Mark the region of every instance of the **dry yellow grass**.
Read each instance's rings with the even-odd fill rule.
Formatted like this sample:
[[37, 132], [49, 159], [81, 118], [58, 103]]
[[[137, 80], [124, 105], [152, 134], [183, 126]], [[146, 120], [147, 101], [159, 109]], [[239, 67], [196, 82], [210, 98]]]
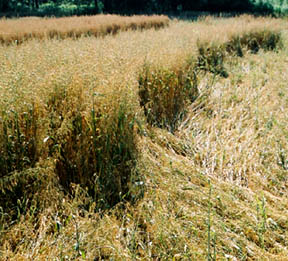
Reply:
[[94, 16], [69, 17], [61, 18], [42, 18], [34, 17], [15, 19], [0, 19], [0, 43], [5, 44], [18, 44], [31, 39], [49, 39], [53, 38], [60, 39], [71, 38], [76, 39], [82, 36], [93, 36], [100, 37], [109, 34], [116, 34], [121, 31], [150, 29], [153, 28], [157, 29], [165, 27], [169, 24], [169, 18], [166, 16], [159, 16], [155, 15], [151, 16], [133, 16], [127, 17], [115, 15], [98, 15]]
[[[5, 123], [10, 132], [10, 142], [5, 143], [5, 135], [0, 133], [0, 150], [5, 151], [3, 144], [10, 144], [17, 153], [17, 126], [15, 122], [15, 111], [22, 120], [19, 130], [27, 137], [35, 136], [36, 150], [34, 154], [35, 163], [30, 165], [20, 158], [14, 173], [2, 173], [0, 188], [3, 197], [7, 195], [7, 202], [15, 202], [13, 206], [2, 203], [0, 211], [0, 257], [5, 260], [41, 260], [47, 258], [62, 260], [207, 260], [208, 228], [207, 224], [210, 204], [211, 252], [215, 251], [218, 260], [287, 260], [288, 221], [287, 204], [287, 116], [287, 48], [273, 52], [260, 51], [258, 55], [247, 52], [244, 58], [228, 57], [224, 65], [230, 76], [226, 78], [199, 71], [198, 80], [199, 97], [188, 107], [186, 116], [173, 135], [164, 129], [155, 128], [146, 124], [144, 113], [139, 105], [138, 88], [139, 73], [147, 62], [155, 67], [167, 69], [181, 67], [187, 60], [198, 57], [197, 41], [212, 42], [217, 46], [229, 41], [231, 36], [255, 30], [280, 30], [286, 45], [288, 40], [286, 20], [245, 16], [237, 18], [221, 19], [206, 18], [201, 21], [193, 23], [174, 21], [169, 28], [139, 32], [128, 31], [114, 37], [109, 36], [104, 39], [82, 38], [78, 41], [68, 39], [61, 41], [53, 40], [40, 42], [35, 39], [17, 47], [0, 46], [0, 127], [2, 132]], [[82, 165], [78, 149], [87, 159], [95, 137], [98, 144], [106, 146], [101, 137], [109, 138], [112, 144], [130, 144], [132, 152], [135, 148], [137, 161], [133, 157], [121, 159], [122, 165], [105, 150], [105, 166], [107, 159], [115, 161], [111, 166], [131, 170], [129, 185], [130, 195], [129, 201], [123, 201], [110, 210], [93, 212], [102, 202], [91, 199], [91, 192], [76, 184], [68, 191], [66, 184], [58, 185], [62, 175], [57, 170], [57, 164], [63, 162], [63, 149], [71, 164], [67, 177], [80, 166], [89, 168], [89, 161]], [[117, 191], [122, 182], [113, 168]], [[119, 134], [118, 122], [122, 122], [127, 135]], [[84, 172], [79, 171], [81, 180], [89, 187]], [[124, 108], [126, 122], [119, 121], [122, 117], [119, 108]], [[32, 147], [20, 142], [32, 155]], [[33, 121], [37, 121], [36, 130], [29, 127]], [[209, 200], [209, 179], [213, 190]], [[117, 148], [113, 147], [114, 154], [121, 155]], [[97, 117], [91, 119], [91, 112], [96, 112]], [[15, 193], [9, 198], [9, 188]], [[215, 248], [212, 240], [216, 234]], [[79, 125], [85, 132], [78, 132]], [[93, 133], [93, 121], [97, 125]], [[18, 166], [25, 170], [17, 172]], [[92, 173], [91, 180], [98, 177]], [[29, 108], [33, 113], [29, 119]], [[76, 183], [80, 180], [69, 181]]]

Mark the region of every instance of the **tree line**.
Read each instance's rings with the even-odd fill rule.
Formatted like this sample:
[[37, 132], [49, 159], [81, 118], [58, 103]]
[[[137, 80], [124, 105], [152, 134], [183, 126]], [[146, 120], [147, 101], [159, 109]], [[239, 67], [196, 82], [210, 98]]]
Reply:
[[222, 12], [270, 12], [273, 8], [269, 1], [265, 0], [0, 0], [0, 13], [11, 12], [19, 12], [17, 13], [41, 10], [45, 13], [45, 9], [48, 13], [49, 10], [61, 10], [65, 11], [65, 9], [73, 8], [76, 10], [82, 10], [82, 14], [113, 13], [126, 14], [149, 13], [163, 13], [172, 12], [195, 11]]

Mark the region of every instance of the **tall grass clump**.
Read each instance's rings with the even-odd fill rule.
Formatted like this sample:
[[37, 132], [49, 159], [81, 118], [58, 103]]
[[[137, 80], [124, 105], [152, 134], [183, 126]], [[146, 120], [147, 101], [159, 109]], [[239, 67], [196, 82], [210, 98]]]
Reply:
[[261, 49], [265, 51], [271, 51], [276, 50], [283, 47], [283, 43], [281, 35], [281, 32], [276, 30], [263, 29], [261, 30], [252, 30], [239, 35], [236, 34], [232, 36], [230, 40], [225, 44], [227, 52], [231, 54], [235, 54], [242, 57], [245, 52], [249, 51], [256, 54]]
[[225, 61], [228, 57], [232, 55], [236, 55], [242, 58], [247, 51], [255, 54], [259, 52], [260, 49], [266, 51], [270, 51], [277, 50], [283, 47], [283, 42], [280, 31], [276, 30], [262, 29], [258, 30], [252, 29], [254, 30], [248, 30], [241, 33], [235, 33], [229, 37], [227, 41], [223, 43], [215, 41], [210, 42], [206, 41], [199, 41], [199, 39], [197, 43], [198, 53], [198, 61], [196, 65], [198, 69], [210, 72], [221, 76], [227, 78], [229, 75], [224, 65]]
[[122, 103], [108, 115], [102, 110], [95, 108], [91, 108], [90, 113], [84, 116], [79, 113], [75, 112], [67, 122], [66, 131], [57, 136], [52, 146], [57, 146], [57, 155], [56, 172], [64, 188], [71, 194], [72, 184], [79, 184], [87, 191], [93, 202], [96, 202], [96, 209], [107, 209], [124, 199], [130, 198], [129, 192], [131, 181], [136, 173], [136, 161], [137, 157], [136, 138], [134, 128], [134, 114]]
[[187, 106], [193, 102], [198, 96], [197, 76], [193, 66], [189, 64], [178, 67], [170, 68], [156, 68], [146, 64], [143, 68], [139, 76], [139, 92], [140, 104], [144, 111], [148, 123], [153, 126], [167, 129], [173, 133], [176, 129], [179, 123], [183, 118], [187, 109]]
[[[109, 98], [95, 92], [87, 96], [84, 91], [84, 86], [80, 87], [73, 81], [64, 85], [56, 85], [50, 92], [47, 97], [45, 106], [46, 110], [46, 116], [48, 128], [44, 143], [46, 144], [49, 156], [55, 159], [55, 173], [58, 177], [61, 184], [67, 194], [72, 195], [74, 185], [80, 185], [87, 193], [90, 198], [91, 202], [96, 202], [96, 209], [106, 209], [116, 204], [124, 198], [128, 199], [131, 180], [136, 172], [136, 161], [137, 157], [136, 140], [136, 136], [134, 128], [135, 114], [128, 102], [124, 101], [123, 94], [117, 94], [116, 92]], [[110, 103], [105, 99], [111, 99]]]
[[48, 152], [43, 141], [45, 126], [43, 129], [43, 124], [45, 120], [41, 118], [44, 114], [42, 109], [36, 101], [30, 103], [27, 101], [20, 105], [2, 110], [0, 121], [0, 205], [5, 214], [4, 218], [1, 222], [1, 226], [7, 227], [15, 222], [19, 222], [21, 218], [29, 216], [29, 220], [34, 222], [37, 218], [37, 215], [49, 204], [48, 202], [55, 196], [59, 194], [52, 177], [54, 177], [52, 165], [46, 161]]
[[[5, 214], [0, 226], [6, 227], [16, 222], [19, 222], [21, 218], [29, 216], [29, 220], [34, 222], [37, 218], [38, 213], [48, 206], [50, 201], [55, 195], [56, 199], [60, 190], [56, 190], [53, 170], [53, 164], [47, 161], [48, 151], [43, 140], [46, 134], [45, 111], [41, 104], [37, 100], [30, 97], [21, 101], [17, 98], [13, 97], [15, 103], [6, 104], [1, 106], [0, 125], [0, 205], [2, 210]], [[7, 100], [9, 95], [5, 92]], [[14, 91], [13, 95], [18, 96]]]
[[11, 109], [11, 110], [2, 111], [2, 114], [0, 120], [0, 130], [1, 128], [0, 137], [0, 164], [1, 168], [0, 177], [3, 177], [15, 171], [21, 171], [27, 168], [33, 167], [39, 158], [40, 154], [38, 143], [39, 143], [38, 134], [39, 115], [37, 112], [37, 108], [32, 104], [28, 105], [20, 111]]
[[227, 76], [228, 78], [228, 73], [226, 69], [225, 70], [224, 62], [226, 57], [226, 53], [224, 48], [220, 45], [212, 42], [212, 44], [207, 42], [199, 42], [197, 43], [198, 47], [198, 60], [197, 67], [201, 70], [208, 71], [214, 74], [216, 74], [226, 78]]
[[[50, 192], [56, 194], [62, 189], [67, 198], [75, 194], [75, 187], [80, 186], [86, 192], [88, 205], [95, 201], [95, 211], [109, 208], [121, 201], [131, 199], [130, 191], [134, 179], [138, 178], [136, 169], [137, 155], [135, 125], [135, 112], [130, 108], [129, 104], [115, 95], [115, 99], [109, 108], [96, 101], [89, 105], [85, 104], [84, 95], [74, 86], [58, 86], [58, 88], [52, 89], [41, 109], [41, 114], [34, 105], [29, 106], [22, 112], [11, 111], [2, 113], [1, 121], [0, 150], [1, 148], [0, 161], [1, 167], [0, 192], [1, 198], [0, 203], [5, 212], [9, 214], [10, 223], [21, 214], [25, 214], [32, 207], [43, 208], [50, 199], [41, 193], [49, 188]], [[14, 207], [20, 199], [22, 209], [18, 210]], [[46, 119], [39, 120], [40, 115]]]

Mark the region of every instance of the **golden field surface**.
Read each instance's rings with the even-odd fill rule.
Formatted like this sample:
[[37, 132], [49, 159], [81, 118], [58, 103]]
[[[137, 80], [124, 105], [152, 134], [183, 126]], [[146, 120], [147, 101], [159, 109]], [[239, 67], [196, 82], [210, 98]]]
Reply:
[[288, 27], [287, 20], [244, 15], [233, 18], [204, 17], [195, 22], [172, 20], [166, 28], [137, 31], [130, 30], [103, 38], [85, 37], [77, 39], [33, 39], [20, 45], [0, 46], [0, 260], [251, 260], [288, 260], [288, 194], [287, 190], [288, 152], [287, 128], [288, 90]]
[[122, 31], [133, 30], [140, 30], [154, 28], [158, 29], [167, 26], [169, 22], [168, 16], [156, 16], [158, 15], [148, 16], [142, 15], [126, 17], [117, 15], [97, 15], [93, 16], [88, 16], [57, 18], [46, 18], [32, 17], [16, 19], [0, 19], [0, 44], [11, 44], [15, 43], [18, 44], [31, 39], [48, 39], [55, 38], [59, 39], [72, 38], [76, 39], [82, 36], [93, 36], [100, 37], [109, 34], [115, 34]]

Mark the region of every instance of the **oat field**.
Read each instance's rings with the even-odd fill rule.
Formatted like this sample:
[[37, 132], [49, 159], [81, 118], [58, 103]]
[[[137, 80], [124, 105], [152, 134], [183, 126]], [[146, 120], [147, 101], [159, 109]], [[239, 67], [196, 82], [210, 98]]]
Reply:
[[[136, 30], [131, 27], [101, 36], [85, 33], [79, 37], [22, 37], [21, 44], [4, 40], [0, 46], [0, 260], [275, 260], [288, 260], [288, 194], [287, 190], [288, 152], [287, 126], [288, 92], [288, 19], [243, 15], [232, 18], [201, 17], [196, 21], [170, 20], [166, 17], [158, 17], [166, 26], [149, 26]], [[32, 35], [33, 27], [22, 27], [24, 23], [33, 24], [36, 17], [22, 20], [0, 20], [0, 38], [7, 29], [16, 35]], [[62, 25], [58, 20], [54, 22], [58, 31], [84, 31], [89, 22], [81, 24], [72, 17]], [[43, 33], [38, 26], [36, 35], [46, 35], [49, 29], [43, 23]], [[149, 24], [145, 17], [140, 17], [141, 24]], [[10, 29], [4, 23], [13, 25]]]

